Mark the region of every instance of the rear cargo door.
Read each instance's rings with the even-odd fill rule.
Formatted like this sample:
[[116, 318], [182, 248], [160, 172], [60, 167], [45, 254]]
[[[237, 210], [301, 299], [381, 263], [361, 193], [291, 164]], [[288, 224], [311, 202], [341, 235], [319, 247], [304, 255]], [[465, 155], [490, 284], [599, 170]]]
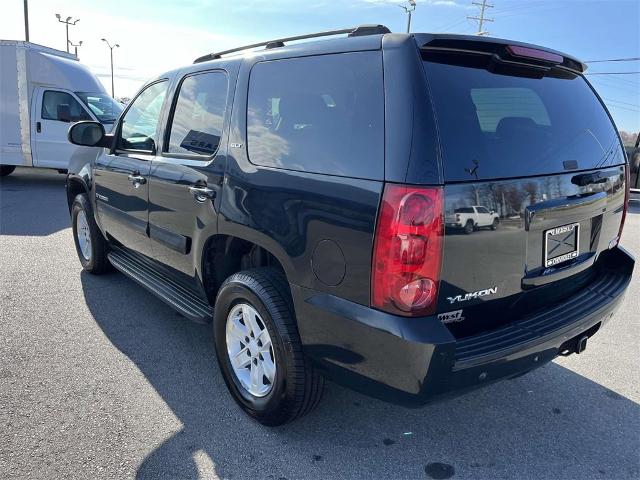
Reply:
[[473, 206], [488, 220], [479, 223], [474, 232], [452, 227], [446, 230], [439, 312], [458, 312], [449, 328], [459, 337], [498, 327], [539, 308], [545, 308], [575, 292], [588, 282], [600, 253], [617, 244], [624, 203], [625, 160], [619, 137], [607, 112], [583, 76], [560, 68], [530, 68], [509, 62], [503, 65], [492, 55], [430, 51], [422, 54], [439, 130], [445, 182], [445, 214], [450, 218], [457, 210]]

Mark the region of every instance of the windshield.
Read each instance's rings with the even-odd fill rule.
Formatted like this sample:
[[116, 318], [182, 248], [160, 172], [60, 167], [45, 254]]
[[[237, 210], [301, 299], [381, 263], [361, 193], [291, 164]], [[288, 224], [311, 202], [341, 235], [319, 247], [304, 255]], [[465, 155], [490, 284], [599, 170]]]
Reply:
[[449, 181], [464, 181], [552, 174], [570, 170], [582, 170], [598, 168], [625, 163], [619, 138], [613, 124], [597, 97], [582, 77], [567, 72], [546, 76], [530, 76], [499, 73], [486, 65], [433, 55], [424, 62], [432, 93], [441, 141], [445, 178]]
[[102, 124], [113, 124], [123, 109], [123, 106], [114, 100], [108, 94], [96, 93], [76, 92], [77, 96], [82, 100]]

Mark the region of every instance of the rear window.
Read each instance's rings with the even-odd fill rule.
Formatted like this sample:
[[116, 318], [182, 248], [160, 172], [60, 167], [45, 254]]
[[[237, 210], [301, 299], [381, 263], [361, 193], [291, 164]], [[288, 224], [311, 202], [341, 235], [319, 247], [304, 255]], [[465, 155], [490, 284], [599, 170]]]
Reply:
[[582, 77], [568, 73], [538, 78], [493, 73], [476, 65], [446, 63], [429, 59], [424, 62], [433, 98], [441, 142], [445, 177], [446, 181], [462, 181], [529, 176], [605, 167], [624, 163], [624, 157], [617, 134], [609, 117], [594, 93]]
[[379, 179], [383, 177], [384, 161], [384, 115], [381, 52], [359, 52], [261, 62], [255, 65], [251, 72], [248, 100], [247, 123], [247, 143], [249, 158], [253, 164], [300, 171], [363, 178]]

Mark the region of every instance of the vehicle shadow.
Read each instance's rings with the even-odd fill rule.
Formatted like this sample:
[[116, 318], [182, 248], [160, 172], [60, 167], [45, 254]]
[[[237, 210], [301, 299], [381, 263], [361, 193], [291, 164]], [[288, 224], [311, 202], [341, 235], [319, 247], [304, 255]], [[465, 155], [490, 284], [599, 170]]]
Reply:
[[629, 202], [628, 212], [632, 214], [640, 214], [640, 200], [633, 200]]
[[[638, 456], [640, 449], [640, 405], [582, 376], [554, 363], [514, 380], [502, 382], [452, 400], [413, 410], [389, 405], [329, 383], [325, 397], [316, 411], [295, 423], [275, 429], [266, 428], [246, 417], [231, 399], [217, 366], [210, 327], [188, 322], [120, 273], [99, 277], [82, 273], [81, 279], [86, 302], [94, 318], [110, 341], [137, 366], [182, 424], [182, 428], [147, 455], [135, 475], [139, 479], [178, 478], [185, 479], [208, 478], [215, 473], [222, 478], [296, 479], [301, 478], [418, 478], [566, 478], [634, 478], [639, 475]], [[126, 306], [125, 313], [114, 314], [113, 299]], [[202, 457], [210, 459], [203, 468]]]
[[[70, 222], [66, 201], [65, 186], [65, 176], [55, 171], [29, 168], [17, 168], [13, 173], [6, 177], [0, 177], [0, 234], [16, 236], [46, 236], [70, 227]], [[26, 216], [24, 212], [32, 212]]]

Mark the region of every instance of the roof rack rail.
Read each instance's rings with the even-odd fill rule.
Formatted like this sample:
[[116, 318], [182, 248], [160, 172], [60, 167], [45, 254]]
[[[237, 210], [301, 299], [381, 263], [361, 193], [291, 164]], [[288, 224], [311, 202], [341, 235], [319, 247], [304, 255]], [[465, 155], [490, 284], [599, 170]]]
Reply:
[[235, 48], [229, 50], [207, 54], [196, 59], [193, 63], [200, 63], [220, 58], [224, 55], [264, 46], [268, 49], [282, 47], [287, 42], [306, 39], [346, 34], [350, 37], [365, 36], [370, 35], [392, 33], [385, 25], [360, 25], [352, 28], [320, 32], [301, 35], [266, 41]]

